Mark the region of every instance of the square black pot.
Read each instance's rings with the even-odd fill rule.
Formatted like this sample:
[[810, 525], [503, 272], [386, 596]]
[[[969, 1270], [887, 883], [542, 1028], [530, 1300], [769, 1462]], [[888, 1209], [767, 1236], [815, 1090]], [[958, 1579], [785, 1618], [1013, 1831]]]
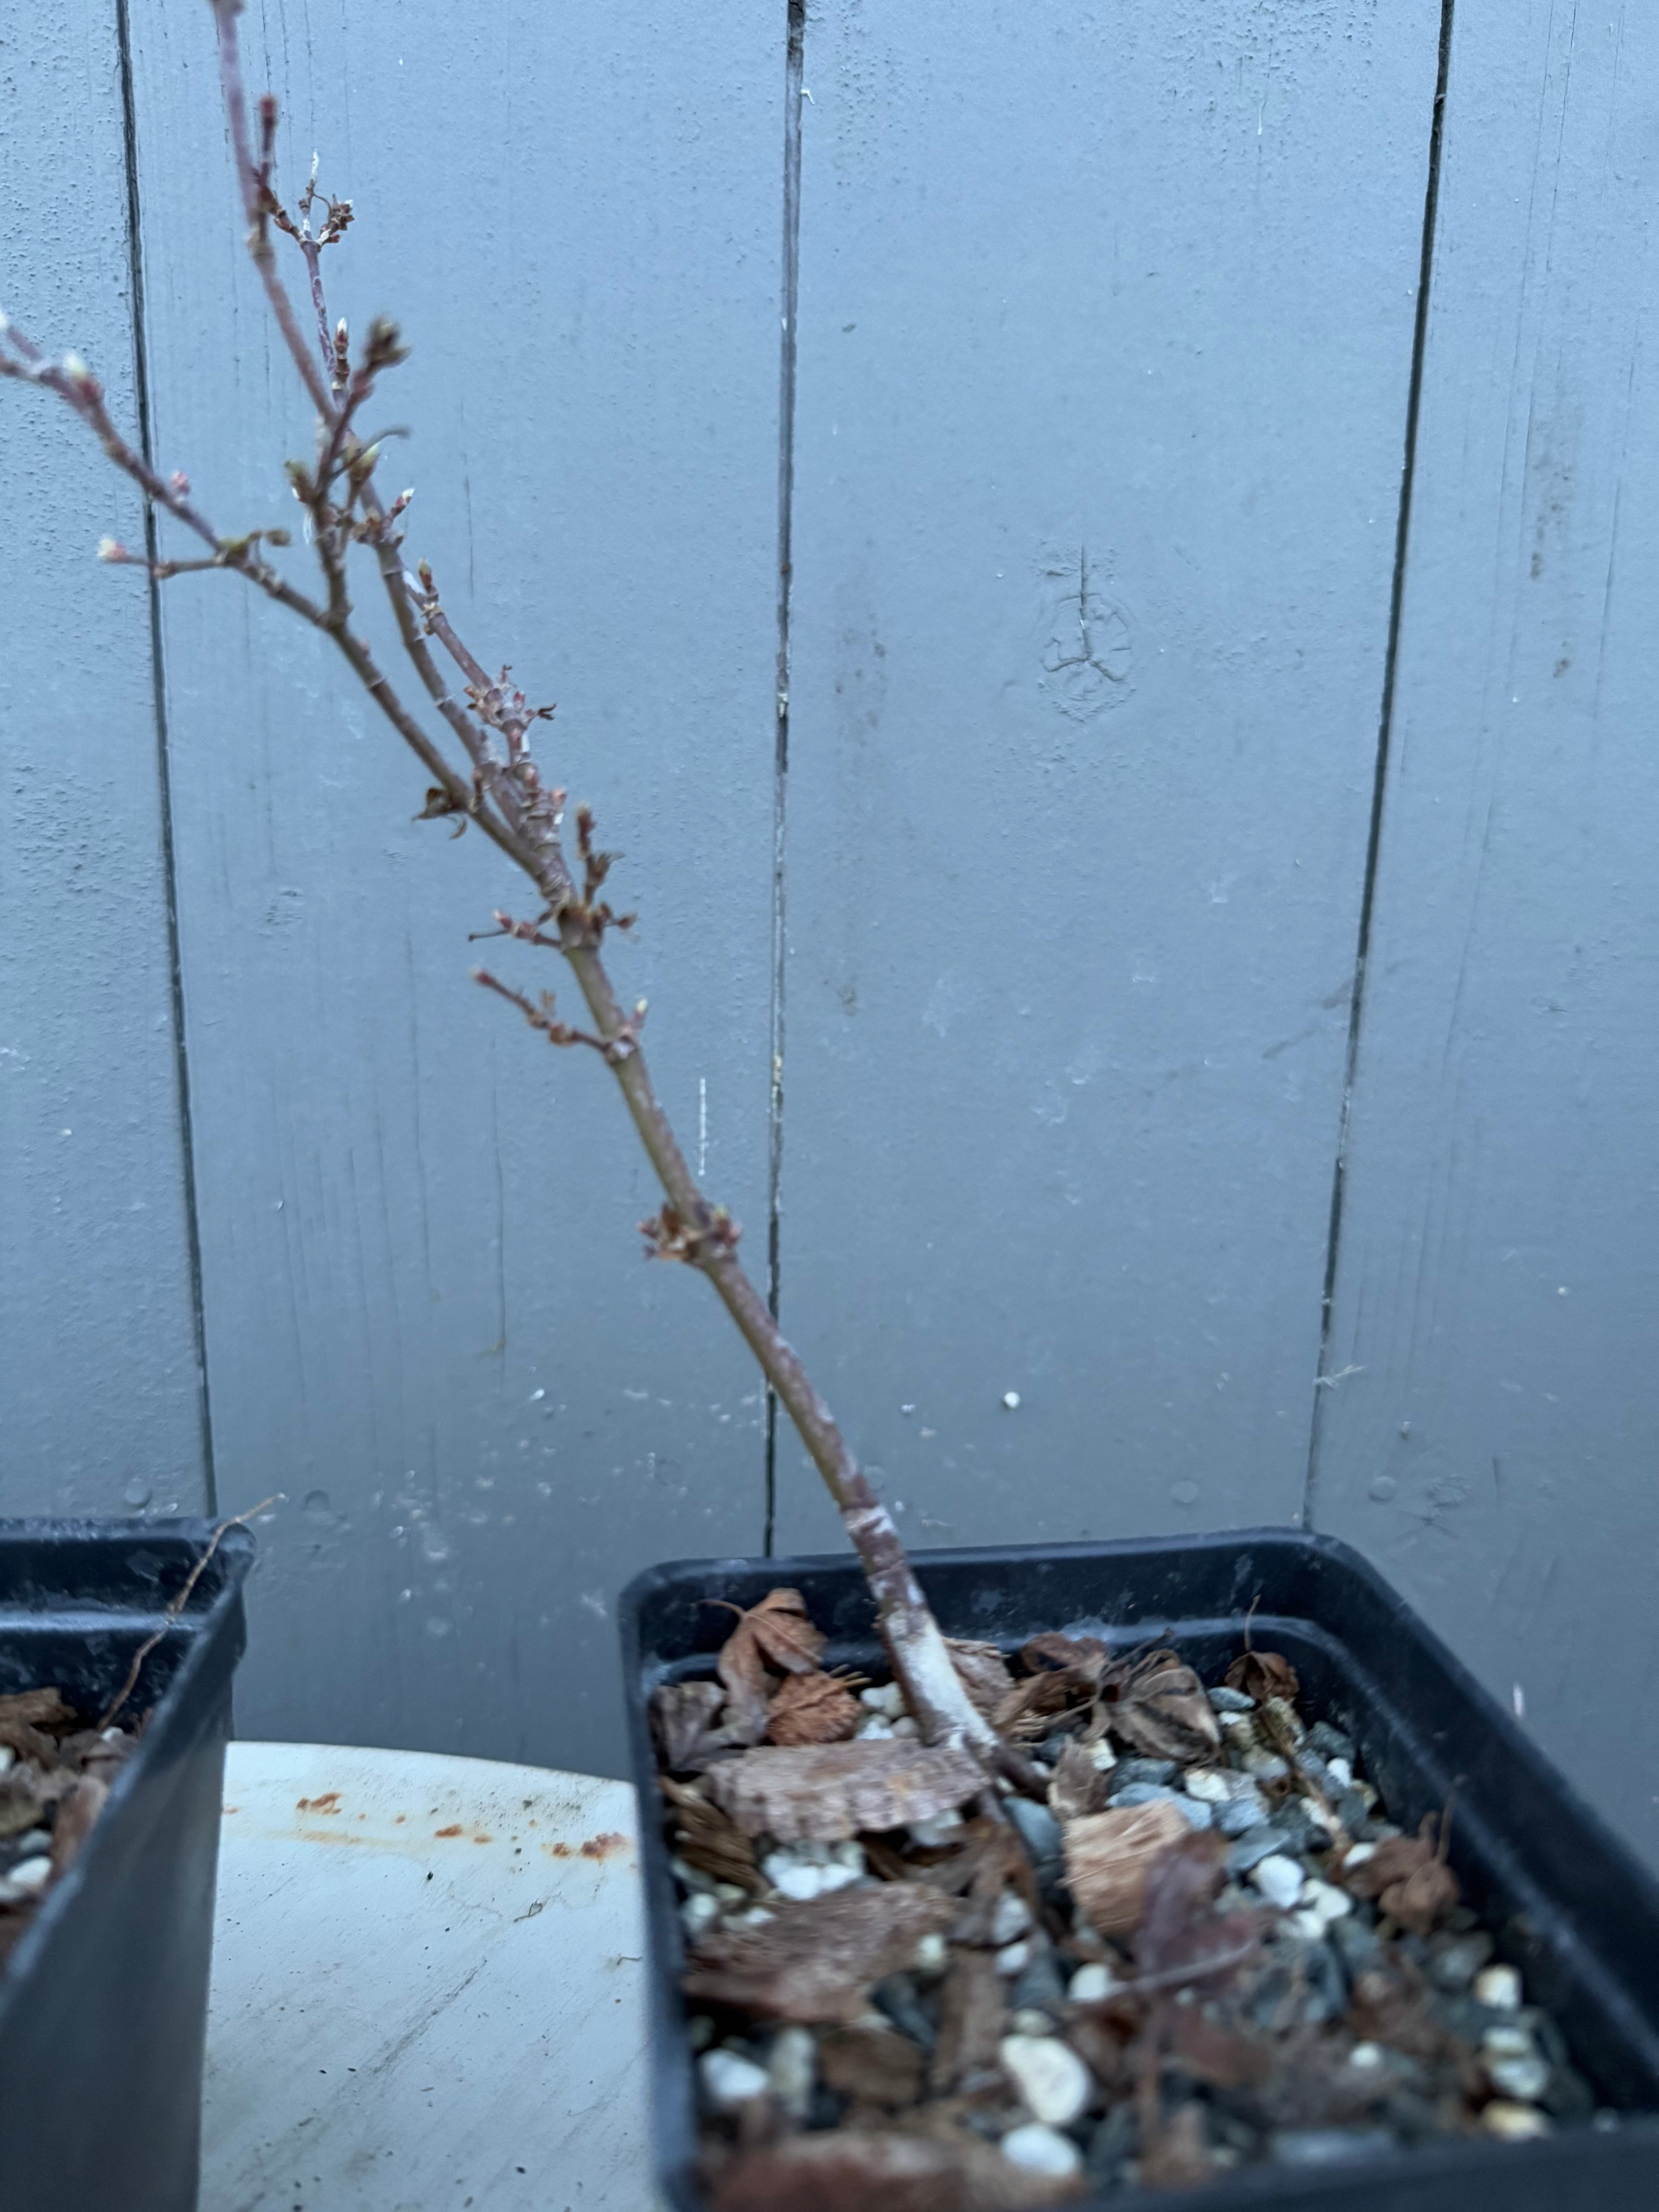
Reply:
[[192, 2212], [198, 2196], [202, 2080], [225, 1743], [229, 1735], [231, 1675], [246, 1644], [241, 1588], [255, 1548], [244, 1529], [228, 1531], [175, 1621], [166, 1612], [213, 1537], [213, 1524], [196, 1520], [138, 1522], [0, 1521], [0, 1693], [55, 1684], [78, 1709], [95, 1716], [114, 1699], [140, 1647], [159, 1632], [125, 1711], [153, 1714], [77, 1858], [50, 1893], [0, 1974], [0, 2202], [8, 2212]]
[[[1437, 1638], [1358, 1553], [1332, 1539], [1282, 1529], [1187, 1538], [921, 1554], [915, 1567], [945, 1634], [1017, 1648], [1033, 1634], [1103, 1618], [1121, 1648], [1166, 1640], [1211, 1681], [1243, 1647], [1247, 1615], [1257, 1645], [1285, 1651], [1298, 1670], [1307, 1715], [1331, 1719], [1352, 1736], [1392, 1819], [1409, 1831], [1456, 1787], [1451, 1856], [1468, 1897], [1524, 1978], [1529, 1996], [1555, 2014], [1604, 2108], [1640, 2115], [1609, 2130], [1576, 2128], [1524, 2146], [1459, 2140], [1314, 2172], [1265, 2164], [1176, 2195], [1120, 2190], [1096, 2201], [1101, 2212], [1148, 2212], [1181, 2202], [1215, 2212], [1282, 2207], [1316, 2212], [1659, 2212], [1659, 1887]], [[849, 1558], [681, 1562], [647, 1571], [623, 1595], [621, 1625], [633, 1772], [641, 1795], [655, 2132], [661, 2187], [680, 2212], [698, 2212], [694, 2082], [682, 1992], [683, 1934], [659, 1808], [647, 1700], [659, 1682], [709, 1676], [732, 1617], [703, 1601], [717, 1596], [746, 1607], [779, 1583], [798, 1588], [831, 1643], [827, 1662], [886, 1671], [860, 1570]]]

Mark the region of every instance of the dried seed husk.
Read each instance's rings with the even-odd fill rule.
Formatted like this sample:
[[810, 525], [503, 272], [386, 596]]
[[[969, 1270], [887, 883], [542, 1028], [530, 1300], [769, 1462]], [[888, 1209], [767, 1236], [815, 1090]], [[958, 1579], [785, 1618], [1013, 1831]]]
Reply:
[[766, 1735], [772, 1743], [781, 1746], [820, 1744], [847, 1740], [853, 1735], [862, 1710], [850, 1686], [839, 1677], [822, 1673], [787, 1675], [772, 1697], [767, 1712]]

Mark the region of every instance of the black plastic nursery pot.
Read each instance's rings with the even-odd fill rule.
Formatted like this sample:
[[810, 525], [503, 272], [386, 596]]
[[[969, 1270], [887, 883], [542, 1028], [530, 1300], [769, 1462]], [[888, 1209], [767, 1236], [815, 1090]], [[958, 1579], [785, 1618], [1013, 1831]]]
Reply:
[[191, 2212], [197, 2203], [203, 2068], [225, 1742], [230, 1732], [232, 1674], [246, 1644], [242, 1586], [255, 1547], [242, 1528], [227, 1531], [176, 1620], [167, 1612], [213, 1538], [213, 1524], [195, 1519], [154, 1522], [0, 1521], [0, 1694], [54, 1685], [80, 1710], [95, 1717], [115, 1698], [140, 1648], [155, 1637], [125, 1711], [151, 1717], [79, 1855], [47, 1896], [0, 1975], [0, 2203], [7, 2212]]
[[[1255, 1645], [1284, 1651], [1301, 1676], [1303, 1711], [1350, 1734], [1394, 1820], [1409, 1830], [1455, 1792], [1451, 1859], [1468, 1898], [1536, 2000], [1553, 2012], [1604, 2109], [1641, 2115], [1607, 2130], [1577, 2127], [1525, 2145], [1462, 2140], [1386, 2154], [1332, 2170], [1258, 2165], [1176, 2194], [1119, 2189], [1093, 2202], [1104, 2212], [1174, 2204], [1338, 2212], [1655, 2212], [1659, 2206], [1659, 1887], [1396, 1593], [1353, 1551], [1330, 1538], [1268, 1529], [1200, 1537], [921, 1554], [916, 1570], [946, 1634], [1018, 1648], [1033, 1634], [1104, 1620], [1120, 1648], [1168, 1641], [1210, 1682], [1243, 1647], [1247, 1620]], [[886, 1674], [862, 1577], [852, 1558], [680, 1562], [647, 1571], [623, 1594], [621, 1622], [633, 1770], [641, 1798], [641, 1851], [650, 1958], [650, 2028], [658, 2168], [665, 2195], [683, 2212], [699, 2212], [693, 2063], [681, 1990], [683, 1932], [658, 1804], [648, 1699], [659, 1683], [708, 1676], [732, 1616], [705, 1602], [717, 1597], [746, 1607], [779, 1583], [796, 1587], [831, 1640], [825, 1662]]]

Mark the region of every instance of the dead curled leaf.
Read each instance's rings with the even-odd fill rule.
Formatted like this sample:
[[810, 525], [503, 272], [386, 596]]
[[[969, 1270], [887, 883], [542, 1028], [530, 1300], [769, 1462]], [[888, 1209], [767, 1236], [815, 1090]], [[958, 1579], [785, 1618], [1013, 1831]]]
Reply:
[[782, 1842], [847, 1840], [862, 1830], [889, 1831], [961, 1806], [984, 1786], [984, 1775], [970, 1753], [953, 1746], [927, 1747], [902, 1740], [864, 1739], [848, 1742], [751, 1749], [709, 1770], [705, 1787], [745, 1835], [771, 1834]]
[[825, 1673], [787, 1674], [773, 1695], [767, 1711], [766, 1735], [774, 1744], [781, 1746], [819, 1744], [847, 1740], [853, 1735], [861, 1709], [850, 1685], [842, 1679]]
[[1277, 1652], [1251, 1650], [1242, 1655], [1231, 1664], [1224, 1679], [1227, 1686], [1251, 1697], [1259, 1705], [1271, 1698], [1279, 1698], [1293, 1704], [1299, 1695], [1299, 1680], [1290, 1661]]
[[[787, 1675], [816, 1672], [827, 1639], [811, 1623], [799, 1591], [779, 1586], [747, 1610], [731, 1606], [738, 1621], [721, 1649], [716, 1665], [727, 1693], [723, 1723], [730, 1743], [748, 1746], [758, 1742], [766, 1731], [771, 1682], [768, 1663]], [[726, 1601], [710, 1600], [708, 1603], [725, 1606]]]
[[1434, 1841], [1435, 1814], [1425, 1814], [1417, 1838], [1390, 1838], [1378, 1844], [1370, 1857], [1353, 1868], [1344, 1864], [1338, 1878], [1353, 1894], [1376, 1901], [1382, 1911], [1413, 1934], [1425, 1936], [1445, 1913], [1454, 1909], [1461, 1899], [1461, 1885]]
[[1054, 1769], [1048, 1792], [1048, 1808], [1063, 1826], [1069, 1822], [1104, 1810], [1108, 1788], [1107, 1777], [1079, 1742], [1069, 1741], [1063, 1747]]
[[1053, 1670], [1071, 1673], [1091, 1685], [1098, 1683], [1111, 1662], [1107, 1644], [1092, 1636], [1075, 1637], [1056, 1632], [1046, 1632], [1029, 1639], [1019, 1655], [1029, 1673]]
[[1146, 1903], [1147, 1869], [1157, 1858], [1191, 1832], [1184, 1815], [1170, 1800], [1156, 1800], [1142, 1806], [1107, 1811], [1072, 1820], [1063, 1831], [1067, 1884], [1080, 1911], [1097, 1932], [1109, 1936], [1129, 1934], [1139, 1926]]
[[61, 1731], [71, 1726], [77, 1716], [54, 1686], [0, 1696], [0, 1726], [10, 1722], [18, 1722], [40, 1729]]
[[946, 1648], [974, 1708], [988, 1719], [1014, 1686], [1014, 1679], [1000, 1649], [994, 1644], [946, 1638]]
[[684, 1978], [684, 1989], [693, 1999], [740, 2006], [770, 2019], [804, 2023], [849, 2023], [862, 2013], [867, 1988], [909, 1963], [923, 1935], [943, 1931], [957, 1914], [953, 1901], [921, 1885], [886, 1884], [847, 1889], [809, 1900], [781, 1903], [766, 1923], [730, 1925], [710, 1935], [692, 1953]]
[[695, 1790], [661, 1776], [659, 1784], [678, 1817], [676, 1847], [678, 1856], [716, 1881], [728, 1881], [759, 1894], [768, 1887], [757, 1865], [752, 1844], [720, 1810]]
[[1090, 1686], [1085, 1679], [1064, 1670], [1031, 1674], [1021, 1679], [998, 1701], [990, 1716], [994, 1727], [1004, 1735], [1016, 1741], [1036, 1741], [1048, 1734], [1054, 1719], [1088, 1699]]
[[651, 1698], [651, 1718], [663, 1766], [675, 1772], [694, 1770], [715, 1751], [726, 1747], [726, 1740], [720, 1732], [718, 1717], [726, 1694], [720, 1683], [692, 1681], [659, 1686]]
[[1099, 1690], [1113, 1733], [1134, 1751], [1145, 1756], [1187, 1763], [1212, 1758], [1222, 1743], [1218, 1722], [1197, 1674], [1171, 1650], [1158, 1650], [1107, 1673]]

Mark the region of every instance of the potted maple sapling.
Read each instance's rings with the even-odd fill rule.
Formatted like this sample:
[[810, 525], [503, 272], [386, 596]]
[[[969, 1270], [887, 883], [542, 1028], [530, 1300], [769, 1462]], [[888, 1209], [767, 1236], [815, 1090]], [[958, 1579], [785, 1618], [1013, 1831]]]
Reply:
[[[6, 329], [0, 373], [66, 405], [148, 497], [160, 531], [199, 549], [144, 559], [106, 540], [102, 558], [163, 580], [221, 570], [326, 637], [425, 772], [427, 815], [474, 826], [525, 880], [529, 902], [495, 913], [498, 934], [565, 964], [580, 1008], [477, 971], [550, 1046], [589, 1051], [613, 1079], [663, 1192], [645, 1233], [652, 1254], [704, 1277], [744, 1337], [839, 1508], [854, 1559], [682, 1563], [641, 1577], [624, 1599], [624, 1681], [641, 1801], [658, 2145], [665, 2187], [681, 2207], [968, 2212], [1207, 2185], [1206, 2202], [1468, 2212], [1468, 2206], [1650, 2208], [1658, 2183], [1659, 1901], [1648, 1879], [1398, 1597], [1344, 1547], [1291, 1531], [932, 1556], [921, 1576], [742, 1261], [736, 1224], [702, 1194], [651, 1081], [644, 1011], [611, 982], [608, 857], [537, 758], [541, 711], [457, 632], [430, 568], [405, 550], [410, 494], [386, 495], [364, 412], [404, 347], [384, 319], [355, 337], [327, 309], [324, 264], [352, 213], [309, 185], [290, 207], [277, 191], [276, 102], [244, 97], [234, 0], [215, 0], [222, 98], [248, 245], [277, 331], [317, 416], [313, 450], [286, 465], [315, 573], [296, 581], [280, 532], [226, 532], [116, 426], [93, 370]], [[382, 666], [353, 614], [359, 574], [388, 601], [403, 659]]]

